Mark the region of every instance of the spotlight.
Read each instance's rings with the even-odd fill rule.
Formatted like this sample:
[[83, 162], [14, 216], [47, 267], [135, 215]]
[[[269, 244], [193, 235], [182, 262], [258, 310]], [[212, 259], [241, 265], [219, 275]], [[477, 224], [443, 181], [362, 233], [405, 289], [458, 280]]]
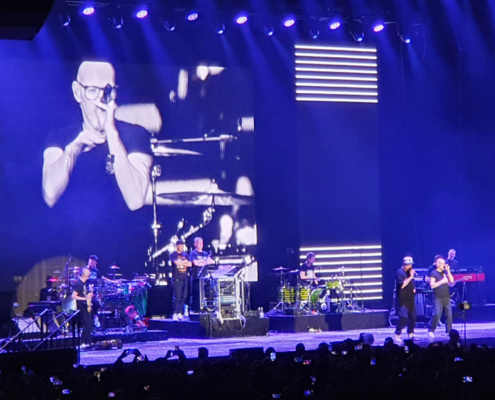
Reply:
[[411, 41], [410, 37], [406, 36], [403, 36], [402, 34], [400, 35], [399, 35], [401, 40], [402, 40], [403, 43], [407, 44], [411, 43]]
[[284, 27], [289, 28], [295, 25], [295, 21], [294, 17], [290, 16], [289, 16], [285, 18], [284, 19], [282, 23], [283, 23]]
[[220, 24], [217, 28], [216, 30], [217, 34], [222, 35], [225, 31], [225, 26], [224, 24]]
[[67, 27], [69, 26], [71, 22], [71, 18], [70, 18], [69, 14], [63, 13], [61, 14], [59, 14], [59, 22], [62, 27]]
[[319, 35], [319, 30], [315, 28], [311, 29], [310, 30], [310, 35], [312, 39], [317, 39]]
[[112, 25], [114, 29], [120, 29], [122, 28], [124, 23], [123, 18], [119, 17], [114, 17], [110, 20], [112, 21]]
[[269, 25], [263, 27], [263, 33], [268, 36], [272, 36], [274, 34], [274, 30], [273, 26]]
[[161, 22], [163, 26], [167, 31], [172, 32], [176, 30], [176, 24], [172, 21], [166, 20], [162, 20]]
[[362, 27], [362, 22], [358, 20], [354, 20], [349, 23], [349, 32], [353, 39], [357, 42], [362, 42], [364, 38], [364, 33]]
[[93, 15], [95, 12], [95, 10], [93, 6], [88, 6], [83, 9], [82, 13], [87, 16]]
[[247, 22], [248, 18], [247, 14], [245, 13], [239, 13], [235, 18], [235, 22], [239, 25], [245, 24]]
[[194, 21], [196, 21], [198, 19], [199, 15], [197, 12], [193, 11], [189, 13], [186, 17], [187, 20], [191, 22]]
[[373, 25], [373, 29], [372, 27], [373, 32], [377, 33], [383, 31], [385, 27], [384, 23], [382, 22], [375, 22]]
[[135, 15], [137, 17], [135, 18], [141, 19], [146, 18], [148, 15], [148, 11], [145, 9], [141, 9], [137, 11]]
[[336, 30], [341, 26], [341, 22], [336, 20], [329, 22], [329, 29], [332, 30]]

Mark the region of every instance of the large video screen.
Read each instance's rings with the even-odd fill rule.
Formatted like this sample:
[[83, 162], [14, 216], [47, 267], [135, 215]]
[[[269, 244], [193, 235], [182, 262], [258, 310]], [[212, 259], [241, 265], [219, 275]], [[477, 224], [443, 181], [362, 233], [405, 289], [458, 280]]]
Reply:
[[2, 224], [2, 268], [12, 274], [23, 276], [36, 262], [70, 254], [84, 260], [91, 254], [99, 255], [99, 268], [105, 273], [112, 264], [120, 265], [123, 273], [144, 272], [151, 256], [166, 255], [166, 246], [182, 236], [190, 247], [195, 236], [203, 236], [206, 248], [214, 252], [236, 247], [256, 246], [256, 223], [254, 207], [254, 130], [252, 80], [248, 71], [201, 63], [185, 66], [124, 64], [109, 60], [86, 59], [75, 62], [41, 59], [6, 59], [0, 62], [0, 74], [8, 78], [0, 82], [2, 119], [0, 130], [1, 140]]

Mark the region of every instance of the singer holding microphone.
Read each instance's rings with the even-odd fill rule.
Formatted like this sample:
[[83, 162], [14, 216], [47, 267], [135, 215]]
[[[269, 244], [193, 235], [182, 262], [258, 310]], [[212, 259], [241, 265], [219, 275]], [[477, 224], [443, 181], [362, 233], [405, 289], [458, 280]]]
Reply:
[[440, 255], [436, 255], [434, 265], [435, 263], [436, 269], [430, 272], [430, 285], [434, 292], [434, 308], [431, 323], [428, 334], [429, 339], [434, 339], [434, 333], [442, 314], [445, 310], [446, 318], [446, 333], [449, 334], [452, 328], [453, 318], [452, 307], [450, 301], [449, 283], [455, 282], [450, 270], [450, 266], [445, 262], [445, 258]]
[[402, 344], [401, 334], [403, 328], [407, 326], [407, 331], [409, 339], [414, 340], [414, 330], [417, 317], [415, 302], [415, 285], [414, 278], [416, 274], [413, 268], [413, 257], [407, 256], [403, 258], [403, 266], [397, 271], [396, 278], [396, 297], [398, 301], [398, 307], [399, 321], [396, 328], [394, 341], [398, 344]]

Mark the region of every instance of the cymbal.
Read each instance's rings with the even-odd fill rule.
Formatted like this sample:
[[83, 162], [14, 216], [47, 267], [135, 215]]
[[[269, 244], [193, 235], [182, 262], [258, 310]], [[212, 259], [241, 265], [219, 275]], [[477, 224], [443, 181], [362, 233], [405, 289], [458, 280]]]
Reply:
[[290, 271], [287, 273], [291, 274], [295, 274], [301, 272], [297, 269], [295, 270]]
[[115, 270], [120, 269], [120, 267], [116, 265], [113, 265], [109, 268]]
[[59, 280], [56, 278], [50, 278], [52, 279], [47, 279], [46, 282], [56, 282]]
[[54, 273], [52, 274], [60, 274], [61, 272], [62, 271], [56, 270], [52, 272]]
[[171, 148], [163, 146], [158, 146], [153, 149], [153, 153], [155, 156], [168, 157], [186, 155], [190, 155], [199, 156], [203, 154], [195, 151], [180, 149]]
[[254, 196], [246, 196], [228, 192], [211, 193], [203, 192], [176, 192], [174, 193], [159, 193], [157, 196], [164, 200], [166, 205], [206, 206], [212, 205], [213, 204], [217, 206], [240, 206], [253, 204]]
[[289, 269], [290, 268], [286, 268], [281, 266], [280, 267], [272, 269], [272, 271], [288, 271]]
[[82, 268], [78, 266], [73, 266], [75, 267], [70, 267], [67, 269], [72, 270], [78, 270]]
[[137, 280], [145, 280], [150, 279], [146, 276], [138, 276], [133, 279]]

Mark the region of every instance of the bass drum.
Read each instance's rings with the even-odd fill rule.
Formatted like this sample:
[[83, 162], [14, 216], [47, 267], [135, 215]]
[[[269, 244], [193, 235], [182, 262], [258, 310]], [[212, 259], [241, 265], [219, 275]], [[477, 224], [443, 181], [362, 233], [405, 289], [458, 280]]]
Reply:
[[71, 315], [74, 314], [77, 309], [77, 305], [76, 300], [72, 299], [73, 288], [66, 288], [62, 294], [61, 295], [61, 304], [63, 312], [67, 315]]
[[310, 301], [314, 309], [317, 311], [326, 313], [331, 311], [331, 301], [330, 297], [327, 293], [327, 289], [320, 288], [313, 290], [310, 297]]

